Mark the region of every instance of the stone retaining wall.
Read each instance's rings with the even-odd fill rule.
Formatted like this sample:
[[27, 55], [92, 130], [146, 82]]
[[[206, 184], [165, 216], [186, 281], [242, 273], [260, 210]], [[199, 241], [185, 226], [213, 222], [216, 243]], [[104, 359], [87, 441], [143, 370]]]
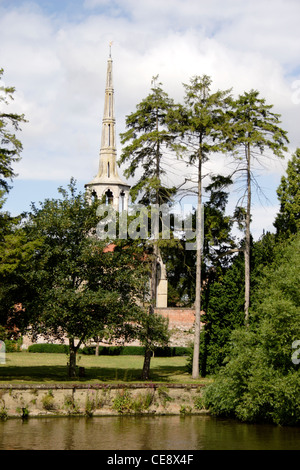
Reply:
[[199, 385], [147, 384], [109, 385], [104, 384], [90, 385], [59, 385], [0, 385], [0, 418], [21, 417], [19, 418], [54, 416], [102, 416], [126, 414], [161, 414], [165, 415], [174, 414], [194, 414], [207, 413], [202, 407], [201, 391], [203, 386]]

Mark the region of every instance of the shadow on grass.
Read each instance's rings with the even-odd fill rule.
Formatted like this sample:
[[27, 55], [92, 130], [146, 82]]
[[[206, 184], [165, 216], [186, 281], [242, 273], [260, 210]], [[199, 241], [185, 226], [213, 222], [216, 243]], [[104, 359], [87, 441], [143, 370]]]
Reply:
[[[9, 381], [44, 382], [54, 381], [59, 382], [71, 382], [78, 381], [82, 383], [94, 381], [107, 382], [134, 382], [141, 381], [141, 376], [142, 370], [136, 369], [113, 368], [99, 367], [85, 367], [85, 377], [70, 378], [68, 375], [68, 366], [54, 366], [6, 366], [0, 368], [0, 381], [6, 382]], [[181, 376], [186, 374], [185, 366], [157, 366], [150, 370], [151, 377], [150, 381], [165, 382], [172, 382], [176, 381], [175, 376]]]

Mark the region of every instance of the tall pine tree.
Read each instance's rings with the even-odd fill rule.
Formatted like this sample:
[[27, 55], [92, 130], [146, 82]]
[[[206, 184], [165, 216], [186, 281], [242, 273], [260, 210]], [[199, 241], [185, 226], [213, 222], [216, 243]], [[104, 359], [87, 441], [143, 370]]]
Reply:
[[211, 92], [211, 78], [205, 75], [201, 77], [197, 76], [191, 79], [189, 84], [184, 84], [185, 92], [184, 105], [179, 105], [171, 112], [169, 117], [172, 129], [176, 133], [179, 142], [178, 147], [178, 151], [191, 167], [196, 168], [195, 181], [191, 183], [195, 185], [195, 191], [197, 195], [197, 216], [196, 225], [197, 229], [196, 244], [196, 284], [195, 307], [195, 331], [193, 361], [192, 376], [195, 379], [199, 377], [199, 359], [201, 316], [201, 297], [202, 285], [201, 276], [202, 254], [201, 240], [203, 236], [201, 232], [203, 224], [202, 211], [203, 181], [203, 165], [210, 157], [214, 153], [224, 151], [224, 127], [226, 124], [226, 109], [230, 101], [230, 90], [223, 91]]
[[240, 175], [243, 179], [244, 194], [241, 198], [244, 200], [245, 218], [244, 256], [245, 258], [245, 303], [244, 307], [245, 323], [247, 326], [249, 322], [250, 288], [250, 253], [251, 233], [250, 229], [251, 217], [252, 188], [254, 181], [254, 162], [261, 162], [262, 157], [267, 157], [273, 155], [283, 159], [284, 153], [287, 149], [285, 145], [288, 141], [287, 134], [280, 126], [280, 115], [272, 112], [273, 105], [266, 104], [266, 99], [259, 97], [259, 92], [255, 90], [251, 90], [238, 97], [233, 104], [231, 125], [228, 129], [228, 141], [232, 149], [236, 164], [235, 175]]
[[[121, 135], [121, 144], [127, 144], [123, 150], [120, 159], [120, 163], [129, 163], [128, 167], [124, 172], [125, 176], [130, 177], [135, 176], [138, 172], [138, 182], [132, 186], [130, 193], [133, 201], [140, 197], [139, 202], [147, 206], [151, 204], [158, 207], [170, 200], [175, 191], [175, 187], [168, 187], [162, 182], [168, 168], [164, 164], [166, 149], [170, 149], [174, 138], [167, 127], [166, 118], [173, 102], [163, 90], [160, 83], [156, 83], [158, 77], [153, 77], [151, 93], [137, 105], [137, 109], [126, 118], [127, 131]], [[149, 314], [154, 316], [158, 271], [158, 259], [160, 255], [157, 238], [152, 243], [153, 250], [152, 255], [151, 290], [151, 294]], [[145, 380], [149, 379], [151, 357], [152, 353], [151, 348], [146, 346], [142, 378]], [[160, 227], [154, 227], [154, 233], [158, 233]]]

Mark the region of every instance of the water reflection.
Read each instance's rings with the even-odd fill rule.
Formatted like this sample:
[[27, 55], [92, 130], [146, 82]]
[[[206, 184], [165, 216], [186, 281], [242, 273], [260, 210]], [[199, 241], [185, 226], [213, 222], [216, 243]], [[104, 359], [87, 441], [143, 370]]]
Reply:
[[137, 417], [51, 418], [33, 418], [23, 422], [18, 419], [13, 419], [0, 423], [0, 450], [29, 450], [202, 450], [254, 450], [300, 450], [300, 428], [282, 427], [263, 425], [250, 425], [228, 420], [221, 420], [206, 416], [180, 416]]

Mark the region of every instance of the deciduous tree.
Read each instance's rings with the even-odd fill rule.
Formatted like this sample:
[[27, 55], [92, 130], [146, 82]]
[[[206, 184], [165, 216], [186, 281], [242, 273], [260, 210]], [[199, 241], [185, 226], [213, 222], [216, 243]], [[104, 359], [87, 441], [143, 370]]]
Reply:
[[88, 198], [86, 194], [77, 193], [75, 181], [71, 180], [68, 191], [60, 188], [61, 199], [46, 200], [40, 207], [33, 206], [26, 228], [28, 240], [39, 240], [39, 246], [32, 259], [27, 275], [27, 283], [30, 287], [30, 293], [22, 303], [26, 313], [29, 317], [32, 334], [42, 334], [59, 340], [67, 337], [70, 345], [70, 357], [69, 372], [72, 377], [76, 374], [76, 353], [81, 344], [94, 337], [129, 340], [138, 328], [132, 328], [132, 323], [141, 321], [143, 310], [141, 306], [144, 293], [147, 272], [138, 244], [116, 240], [112, 251], [105, 249], [107, 243], [96, 238], [96, 229], [98, 218], [95, 212], [99, 202]]

